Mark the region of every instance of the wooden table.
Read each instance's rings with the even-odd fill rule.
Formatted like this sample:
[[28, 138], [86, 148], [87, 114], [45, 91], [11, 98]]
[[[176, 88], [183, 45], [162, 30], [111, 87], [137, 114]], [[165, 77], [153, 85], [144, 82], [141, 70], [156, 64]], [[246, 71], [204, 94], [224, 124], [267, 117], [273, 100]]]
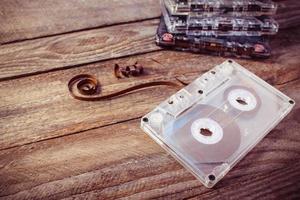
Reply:
[[[35, 0], [1, 0], [0, 5], [0, 179], [0, 199], [114, 199], [118, 198], [131, 199], [145, 199], [149, 198], [168, 199], [295, 199], [300, 197], [300, 105], [296, 105], [294, 110], [248, 155], [213, 189], [207, 189], [140, 129], [140, 117], [151, 110], [163, 100], [176, 91], [172, 88], [158, 87], [144, 90], [108, 101], [86, 102], [75, 100], [69, 95], [67, 83], [73, 76], [83, 73], [94, 74], [100, 79], [104, 93], [109, 93], [146, 80], [182, 77], [189, 82], [214, 66], [224, 61], [227, 58], [163, 50], [154, 44], [154, 37], [160, 13], [159, 0], [122, 0], [118, 1], [104, 0], [55, 0], [51, 1]], [[300, 103], [300, 29], [299, 0], [281, 1], [277, 18], [283, 28], [294, 27], [287, 29], [282, 29], [276, 37], [272, 38], [273, 57], [269, 59], [260, 61], [237, 59], [235, 60]], [[133, 64], [137, 61], [145, 66], [146, 75], [142, 77], [117, 80], [113, 75], [113, 68], [116, 63], [122, 66]]]

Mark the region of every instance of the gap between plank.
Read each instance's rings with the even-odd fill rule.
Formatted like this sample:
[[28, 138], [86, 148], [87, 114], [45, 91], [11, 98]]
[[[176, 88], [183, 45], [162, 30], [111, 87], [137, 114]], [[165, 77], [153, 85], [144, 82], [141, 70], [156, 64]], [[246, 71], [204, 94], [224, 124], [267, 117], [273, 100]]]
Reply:
[[132, 21], [134, 20], [130, 21], [117, 23], [113, 23], [111, 24], [98, 26], [86, 28], [84, 28], [76, 30], [59, 33], [46, 35], [42, 36], [34, 37], [25, 39], [21, 39], [13, 40], [8, 42], [0, 43], [0, 46], [2, 46], [6, 45], [19, 43], [27, 41], [32, 41], [37, 39], [41, 39], [50, 37], [66, 35], [68, 34], [81, 32], [86, 31], [94, 30], [104, 28], [116, 26], [122, 25], [126, 25], [129, 24], [142, 22], [149, 21], [156, 19], [159, 19], [159, 15], [158, 17], [145, 18], [143, 19]]
[[99, 126], [90, 128], [75, 132], [73, 132], [66, 134], [58, 136], [47, 138], [36, 141], [25, 143], [20, 145], [16, 145], [5, 148], [0, 148], [0, 151], [4, 151], [9, 150], [20, 147], [30, 145], [37, 143], [48, 141], [53, 140], [51, 139], [56, 139], [61, 138], [67, 136], [75, 135], [80, 134], [84, 132], [85, 132], [102, 128], [116, 125], [120, 124], [137, 120], [141, 118], [143, 116], [140, 116], [136, 117], [124, 120]]
[[[0, 151], [3, 151], [12, 149], [20, 147], [29, 145], [46, 141], [49, 141], [53, 139], [61, 138], [67, 136], [75, 135], [79, 134], [92, 130], [94, 130], [106, 127], [113, 126], [119, 124], [120, 124], [137, 120], [142, 118], [142, 116], [138, 116], [129, 119], [123, 120], [116, 122], [103, 125], [90, 128], [85, 129], [80, 131], [68, 133], [68, 134], [57, 136], [49, 138], [42, 139], [37, 141], [30, 142], [19, 145], [16, 145], [5, 148], [0, 149]], [[275, 84], [275, 86], [282, 86], [296, 82], [300, 80], [300, 77], [297, 78], [290, 81], [284, 82], [286, 83]]]
[[108, 58], [100, 60], [96, 60], [96, 61], [82, 63], [74, 65], [65, 65], [67, 66], [52, 69], [39, 71], [28, 73], [26, 73], [19, 75], [12, 76], [8, 77], [0, 78], [0, 83], [6, 81], [13, 80], [17, 79], [22, 78], [48, 73], [67, 70], [70, 69], [71, 69], [83, 67], [87, 65], [100, 63], [112, 60], [117, 59], [127, 58], [133, 56], [137, 56], [146, 54], [151, 53], [162, 51], [164, 49], [160, 49], [156, 50], [152, 50], [145, 52], [139, 53], [135, 53], [128, 55], [121, 56], [112, 58]]

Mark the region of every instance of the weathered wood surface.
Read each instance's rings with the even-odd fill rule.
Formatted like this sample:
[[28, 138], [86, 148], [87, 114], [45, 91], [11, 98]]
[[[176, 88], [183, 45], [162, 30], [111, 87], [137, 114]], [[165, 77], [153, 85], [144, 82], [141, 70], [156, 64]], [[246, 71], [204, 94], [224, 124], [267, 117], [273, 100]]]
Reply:
[[[0, 184], [0, 196], [6, 199], [37, 199], [41, 198], [50, 199], [70, 198], [75, 199], [87, 198], [92, 199], [113, 199], [121, 197], [129, 197], [134, 199], [149, 198], [159, 198], [180, 199], [200, 195], [201, 199], [209, 199], [216, 197], [240, 199], [246, 197], [251, 199], [264, 197], [282, 199], [286, 199], [299, 196], [300, 165], [298, 161], [300, 157], [299, 146], [300, 142], [298, 138], [300, 126], [300, 108], [298, 104], [293, 112], [278, 126], [241, 162], [213, 189], [206, 189], [189, 173], [149, 138], [139, 127], [139, 120], [130, 121], [54, 139], [14, 148], [8, 150], [0, 151], [0, 162], [1, 166], [0, 173], [2, 180]], [[299, 80], [278, 87], [297, 101], [300, 101], [300, 84]]]
[[[151, 20], [138, 23], [132, 23], [124, 25], [114, 26], [93, 30], [79, 32], [28, 41], [7, 45], [3, 45], [0, 49], [0, 80], [8, 79], [13, 77], [17, 77], [60, 69], [69, 68], [78, 66], [89, 63], [131, 55], [161, 50], [154, 44], [154, 36], [156, 31], [158, 20]], [[299, 40], [298, 36], [300, 32], [299, 28], [291, 32], [287, 32], [283, 30], [276, 36], [275, 41], [281, 41], [286, 39], [291, 40], [296, 40], [297, 44]], [[273, 45], [275, 50], [281, 45]], [[295, 45], [293, 42], [288, 45]]]
[[[154, 198], [161, 199], [182, 199], [186, 198], [205, 199], [300, 199], [300, 146], [298, 137], [300, 133], [300, 108], [298, 104], [291, 114], [281, 123], [213, 189], [207, 189], [145, 134], [139, 129], [139, 118], [176, 91], [172, 88], [160, 87], [139, 91], [110, 101], [96, 102], [83, 102], [72, 99], [68, 92], [67, 83], [74, 76], [81, 73], [95, 74], [99, 78], [103, 87], [103, 93], [109, 93], [147, 80], [173, 80], [177, 78], [189, 82], [202, 73], [225, 60], [226, 58], [162, 50], [154, 44], [153, 39], [158, 19], [150, 19], [157, 16], [157, 1], [100, 1], [106, 7], [101, 19], [96, 11], [103, 9], [96, 0], [86, 1], [5, 1], [0, 1], [0, 41], [9, 42], [40, 37], [44, 37], [0, 46], [0, 199], [144, 199]], [[237, 61], [300, 103], [300, 28], [280, 31], [272, 40], [273, 58], [264, 61], [238, 60]], [[122, 65], [132, 64], [138, 61], [146, 67], [146, 75], [136, 78], [116, 80], [113, 75], [113, 67], [115, 63]], [[294, 18], [289, 26], [297, 24], [299, 3], [293, 0], [282, 2], [277, 16], [283, 20]], [[121, 11], [128, 12], [122, 19], [113, 4], [122, 4]], [[137, 8], [131, 5], [137, 5], [145, 13], [134, 12]], [[8, 27], [3, 35], [3, 26]], [[32, 19], [39, 19], [37, 23], [33, 23]], [[55, 36], [54, 35], [67, 32], [74, 32]], [[68, 9], [66, 13], [58, 12]]]
[[[88, 73], [96, 75], [99, 79], [103, 87], [103, 94], [111, 93], [114, 91], [129, 87], [130, 85], [149, 80], [173, 80], [177, 77], [182, 78], [184, 75], [189, 81], [198, 76], [203, 72], [224, 61], [225, 58], [177, 52], [161, 51], [158, 52], [98, 63], [67, 70], [54, 72], [7, 81], [0, 84], [0, 89], [4, 95], [1, 98], [0, 117], [1, 115], [0, 127], [2, 127], [3, 133], [0, 137], [0, 148], [2, 149], [46, 139], [66, 135], [84, 130], [107, 125], [123, 121], [140, 117], [173, 92], [175, 90], [170, 88], [163, 90], [156, 88], [151, 89], [152, 93], [151, 98], [149, 98], [149, 91], [142, 91], [135, 95], [129, 95], [109, 101], [97, 102], [81, 102], [72, 98], [69, 94], [67, 86], [68, 81], [75, 75], [82, 73]], [[264, 63], [258, 62], [240, 61], [248, 68], [273, 84], [281, 84], [300, 77], [299, 59], [294, 57], [295, 50], [293, 45], [284, 49], [291, 48], [291, 52], [281, 55], [279, 49], [276, 57]], [[123, 65], [129, 65], [134, 63], [138, 61], [145, 66], [147, 75], [142, 77], [119, 80], [114, 77], [113, 72], [114, 62]], [[293, 56], [295, 63], [287, 62]], [[295, 44], [298, 49], [300, 45]]]
[[293, 27], [296, 27], [300, 25], [300, 1], [298, 0], [277, 0], [278, 8], [277, 14], [276, 14], [275, 18], [279, 23], [281, 29]]
[[40, 0], [1, 0], [0, 13], [0, 44], [5, 43], [58, 34], [88, 29], [96, 28], [104, 26], [148, 19], [158, 17], [160, 14], [159, 0], [104, 0], [67, 0], [69, 1], [55, 0], [48, 1]]
[[0, 50], [0, 79], [18, 76], [22, 76], [34, 73], [43, 72], [51, 70], [72, 67], [83, 64], [125, 56], [144, 53], [160, 49], [154, 42], [154, 37], [158, 22], [158, 20], [152, 20], [143, 22], [121, 25], [92, 30], [73, 33], [40, 39], [2, 46]]
[[[75, 0], [64, 1], [58, 0], [47, 1], [39, 0], [2, 0], [0, 8], [0, 44], [29, 39], [78, 31], [88, 29], [92, 29], [109, 25], [148, 19], [154, 18], [158, 18], [160, 14], [160, 7], [159, 0], [121, 0], [117, 1], [105, 0], [85, 0], [87, 1]], [[300, 4], [298, 0], [278, 0], [278, 13], [276, 17], [282, 28], [294, 27], [300, 24], [299, 18], [300, 10]]]
[[[89, 30], [67, 34], [43, 38], [19, 43], [15, 43], [1, 46], [0, 51], [0, 80], [27, 75], [50, 71], [64, 68], [68, 68], [89, 63], [131, 55], [144, 53], [159, 50], [160, 48], [156, 46], [153, 39], [157, 28], [158, 19], [137, 23], [133, 23], [117, 26], [113, 26], [97, 29]], [[278, 19], [283, 27], [293, 27], [295, 22], [300, 22], [300, 1], [284, 1], [279, 4]], [[155, 14], [152, 17], [157, 17], [157, 12], [150, 11], [146, 9], [153, 9], [157, 3], [156, 1], [147, 1], [148, 3], [141, 1], [142, 7], [140, 4], [136, 4], [143, 12]], [[135, 0], [130, 0], [125, 3], [124, 9], [128, 9], [127, 7], [135, 7]], [[138, 12], [134, 12], [128, 16], [135, 15], [141, 19], [147, 19], [147, 15], [142, 15]], [[91, 19], [103, 20], [107, 20], [108, 17], [91, 17]], [[110, 1], [105, 1], [100, 5], [110, 5], [115, 2]], [[0, 24], [12, 26], [10, 22], [0, 21]], [[1, 29], [4, 28], [0, 26], [0, 40], [5, 35]], [[71, 28], [74, 24], [64, 20], [59, 20], [63, 23], [71, 24]], [[65, 1], [58, 1], [62, 3], [55, 5], [64, 7]], [[115, 20], [121, 20], [118, 13]], [[78, 21], [75, 16], [69, 19]], [[42, 15], [43, 12], [39, 11], [38, 15]], [[90, 6], [97, 11], [97, 7]], [[57, 16], [58, 19], [63, 18], [62, 16]], [[8, 36], [12, 36], [12, 33], [8, 33]], [[107, 7], [111, 10], [116, 8]], [[129, 21], [137, 18], [132, 17]], [[33, 33], [38, 33], [33, 29]], [[125, 16], [122, 20], [127, 19]], [[131, 12], [130, 8], [127, 12]], [[299, 32], [294, 33], [299, 35]]]
[[[121, 123], [127, 120], [138, 118], [150, 110], [162, 100], [175, 91], [173, 89], [163, 90], [158, 88], [140, 92], [136, 95], [132, 95], [106, 102], [95, 102], [91, 103], [76, 101], [69, 96], [66, 85], [67, 81], [76, 74], [88, 72], [99, 76], [103, 84], [107, 86], [106, 92], [127, 86], [135, 80], [125, 80], [118, 84], [112, 75], [112, 67], [114, 62], [125, 64], [134, 62], [138, 60], [147, 66], [148, 75], [143, 77], [143, 81], [149, 79], [165, 79], [161, 74], [184, 79], [183, 74], [189, 81], [216, 64], [222, 62], [224, 58], [176, 52], [161, 51], [154, 53], [85, 66], [75, 69], [71, 69], [2, 82], [0, 90], [7, 96], [1, 98], [1, 125], [3, 133], [0, 140], [2, 149], [11, 149], [1, 151], [0, 160], [1, 165], [0, 176], [5, 177], [1, 183], [1, 196], [10, 195], [4, 198], [16, 199], [25, 197], [36, 198], [40, 197], [56, 199], [73, 195], [78, 198], [89, 197], [113, 197], [131, 195], [135, 197], [175, 196], [181, 197], [205, 193], [209, 197], [210, 192], [206, 191], [191, 175], [177, 165], [175, 161], [169, 166], [172, 159], [166, 156], [160, 148], [153, 144], [146, 146], [150, 141], [140, 130], [138, 121]], [[293, 177], [299, 180], [298, 175], [299, 167], [297, 162], [291, 168], [287, 168], [299, 153], [299, 147], [298, 140], [287, 139], [294, 138], [298, 133], [298, 119], [299, 111], [297, 107], [286, 122], [277, 133], [286, 135], [281, 140], [276, 137], [269, 143], [262, 143], [263, 147], [270, 146], [264, 150], [260, 149], [255, 155], [262, 153], [266, 155], [264, 166], [256, 165], [251, 170], [245, 167], [254, 160], [245, 159], [247, 163], [239, 171], [236, 179], [227, 178], [231, 189], [237, 186], [231, 182], [239, 180], [249, 187], [250, 181], [256, 177], [252, 187], [256, 184], [264, 185], [269, 181], [292, 179], [288, 184], [293, 196], [298, 185], [291, 186]], [[287, 65], [270, 61], [265, 63], [240, 60], [245, 66], [271, 83], [280, 87], [289, 95], [299, 101], [299, 67], [296, 61]], [[95, 133], [90, 139], [85, 140], [86, 134], [84, 130], [98, 128], [87, 132]], [[290, 58], [294, 56], [286, 53], [275, 58], [285, 61], [285, 57]], [[256, 171], [255, 175], [248, 174], [249, 178], [240, 179], [241, 174], [252, 172]], [[22, 153], [33, 152], [36, 157], [22, 155], [18, 156], [18, 152]], [[77, 138], [77, 142], [68, 142], [68, 137]], [[278, 189], [286, 196], [285, 185]], [[248, 194], [245, 190], [245, 195], [257, 194], [249, 189]], [[288, 133], [283, 129], [287, 127], [293, 127]], [[278, 151], [282, 151], [282, 157], [275, 156]], [[222, 187], [226, 185], [219, 184], [220, 190], [227, 190]], [[145, 165], [150, 165], [150, 170], [145, 170]], [[158, 160], [166, 165], [155, 164]], [[103, 165], [105, 173], [98, 168]], [[275, 159], [274, 164], [270, 164], [270, 159]], [[90, 182], [91, 186], [86, 186], [86, 182]], [[264, 195], [266, 191], [262, 190], [260, 194]], [[105, 138], [98, 139], [95, 135]], [[60, 138], [51, 140], [54, 136]], [[278, 143], [279, 148], [272, 143]], [[76, 136], [62, 136], [72, 134]], [[47, 141], [34, 143], [41, 140]], [[70, 175], [66, 172], [75, 173]], [[262, 172], [257, 171], [261, 168]], [[70, 166], [66, 167], [69, 162]]]

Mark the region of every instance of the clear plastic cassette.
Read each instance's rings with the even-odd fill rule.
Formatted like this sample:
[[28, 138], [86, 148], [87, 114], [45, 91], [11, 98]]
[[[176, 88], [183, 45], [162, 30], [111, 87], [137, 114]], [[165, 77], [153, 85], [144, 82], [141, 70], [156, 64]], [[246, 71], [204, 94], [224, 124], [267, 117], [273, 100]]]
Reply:
[[272, 15], [276, 14], [277, 6], [275, 3], [270, 0], [163, 0], [165, 5], [169, 11], [173, 15], [202, 15], [210, 16], [214, 15], [227, 14], [235, 16], [255, 16]]
[[265, 38], [259, 37], [244, 37], [234, 36], [216, 37], [212, 37], [204, 36], [198, 37], [183, 35], [179, 35], [173, 34], [168, 31], [163, 18], [161, 18], [160, 24], [157, 30], [156, 39], [156, 43], [161, 46], [178, 50], [186, 51], [190, 51], [198, 53], [205, 53], [214, 54], [222, 56], [233, 56], [245, 58], [268, 58], [271, 54], [271, 50]]
[[206, 186], [210, 188], [214, 186], [219, 180], [258, 143], [291, 111], [295, 103], [292, 99], [288, 97], [273, 87], [232, 60], [228, 60], [222, 64], [215, 67], [169, 98], [148, 114], [142, 118], [141, 123], [142, 129], [181, 163], [186, 168], [191, 172]]
[[263, 17], [259, 18], [242, 16], [236, 17], [226, 15], [222, 16], [223, 15], [209, 17], [179, 16], [173, 16], [169, 14], [167, 10], [163, 6], [162, 10], [164, 18], [168, 31], [172, 33], [179, 34], [184, 34], [196, 36], [252, 36], [273, 35], [278, 32], [279, 26], [277, 22], [273, 18], [267, 17]]

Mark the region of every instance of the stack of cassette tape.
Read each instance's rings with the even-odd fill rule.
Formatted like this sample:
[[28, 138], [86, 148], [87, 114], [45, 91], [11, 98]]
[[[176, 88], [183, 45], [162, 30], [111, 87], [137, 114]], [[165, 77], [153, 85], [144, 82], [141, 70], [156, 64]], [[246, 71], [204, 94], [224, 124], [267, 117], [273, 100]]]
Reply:
[[220, 55], [229, 56], [261, 58], [265, 58], [269, 57], [271, 53], [268, 43], [268, 36], [276, 34], [278, 31], [279, 25], [271, 16], [276, 13], [277, 7], [275, 3], [270, 0], [162, 0], [162, 16], [156, 37], [156, 41], [158, 45], [180, 50], [186, 50], [196, 52], [203, 52], [214, 53]]

